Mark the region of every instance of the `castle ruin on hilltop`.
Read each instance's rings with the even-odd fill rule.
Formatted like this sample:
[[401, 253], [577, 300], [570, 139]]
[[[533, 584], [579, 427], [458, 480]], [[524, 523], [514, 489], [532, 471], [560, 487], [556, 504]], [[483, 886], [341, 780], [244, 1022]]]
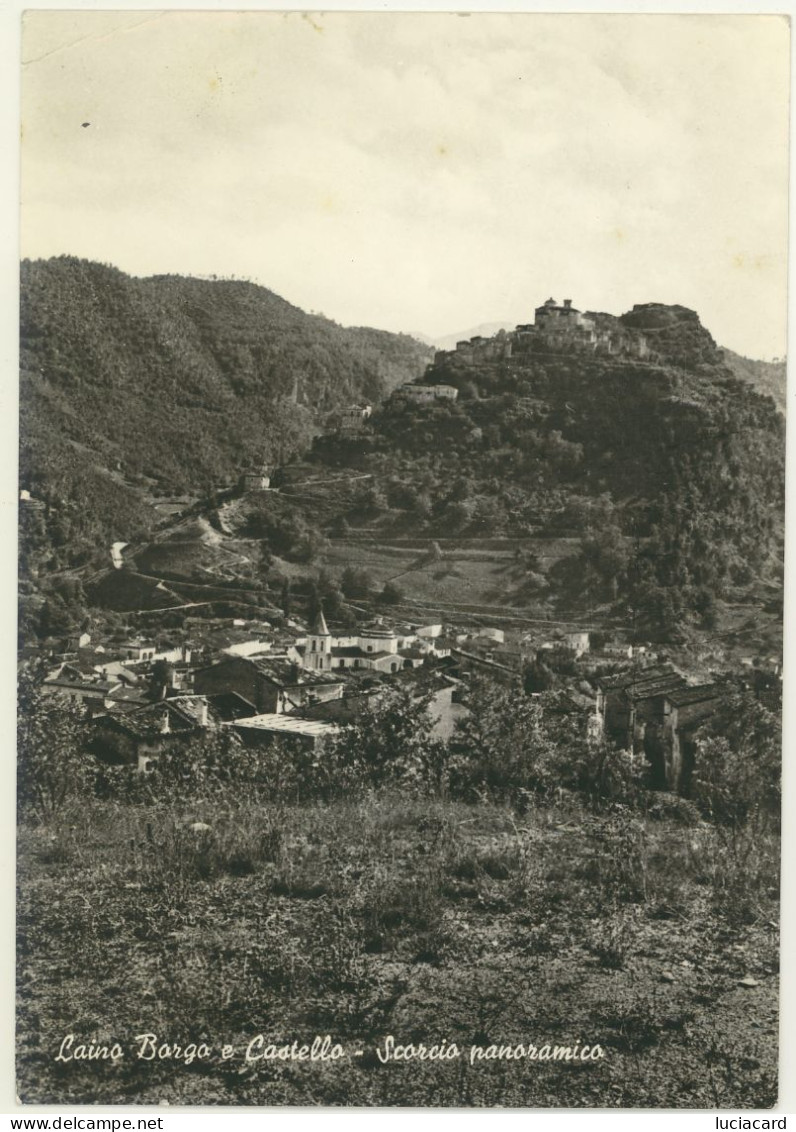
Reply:
[[536, 308], [534, 324], [519, 324], [514, 331], [508, 332], [502, 330], [493, 338], [476, 337], [458, 342], [454, 351], [437, 351], [434, 364], [452, 360], [469, 365], [507, 359], [532, 353], [567, 353], [572, 352], [643, 359], [649, 358], [650, 350], [645, 336], [610, 314], [591, 312], [583, 313], [572, 306], [572, 299], [565, 299], [560, 306], [552, 297], [541, 306]]

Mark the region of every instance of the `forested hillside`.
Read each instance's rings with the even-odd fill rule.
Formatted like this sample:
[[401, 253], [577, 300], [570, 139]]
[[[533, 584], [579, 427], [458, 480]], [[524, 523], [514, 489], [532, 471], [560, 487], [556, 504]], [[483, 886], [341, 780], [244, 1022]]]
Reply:
[[67, 257], [23, 263], [21, 280], [21, 484], [49, 506], [46, 519], [54, 545], [69, 542], [74, 550], [99, 539], [128, 537], [151, 521], [146, 488], [165, 493], [203, 493], [230, 479], [252, 459], [284, 461], [305, 449], [325, 412], [356, 399], [378, 399], [398, 383], [417, 377], [431, 356], [428, 348], [408, 337], [364, 328], [346, 329], [325, 318], [307, 314], [262, 287], [243, 281], [205, 280], [168, 276], [137, 280], [111, 267]]
[[737, 376], [755, 386], [758, 390], [771, 396], [779, 408], [784, 412], [786, 407], [786, 387], [787, 383], [786, 364], [785, 360], [769, 362], [753, 360], [737, 354], [725, 348], [722, 352], [724, 364]]
[[[638, 620], [638, 629], [659, 637], [689, 619], [711, 628], [717, 603], [766, 576], [774, 580], [781, 547], [784, 482], [784, 422], [774, 403], [732, 373], [694, 312], [649, 305], [623, 317], [656, 332], [656, 363], [597, 357], [588, 353], [534, 354], [471, 366], [448, 353], [423, 380], [457, 386], [458, 400], [419, 405], [396, 395], [372, 418], [372, 435], [357, 444], [328, 438], [316, 442], [317, 457], [332, 464], [353, 463], [376, 476], [350, 521], [370, 512], [380, 527], [460, 537], [567, 535], [581, 538], [581, 552], [560, 562], [548, 577], [563, 608], [574, 609], [613, 604]], [[528, 595], [543, 584], [536, 563], [528, 561]]]

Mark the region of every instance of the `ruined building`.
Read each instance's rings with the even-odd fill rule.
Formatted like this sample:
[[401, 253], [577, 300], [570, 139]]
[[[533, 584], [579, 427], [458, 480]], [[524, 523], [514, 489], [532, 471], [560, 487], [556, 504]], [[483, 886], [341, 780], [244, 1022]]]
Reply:
[[435, 365], [452, 359], [467, 366], [515, 358], [536, 353], [588, 353], [645, 360], [651, 353], [645, 337], [640, 331], [626, 326], [620, 319], [608, 314], [595, 312], [584, 313], [573, 307], [571, 299], [565, 299], [561, 305], [550, 297], [545, 303], [535, 309], [534, 323], [518, 325], [512, 332], [501, 331], [491, 339], [478, 336], [457, 343], [455, 351], [439, 351], [435, 357]]

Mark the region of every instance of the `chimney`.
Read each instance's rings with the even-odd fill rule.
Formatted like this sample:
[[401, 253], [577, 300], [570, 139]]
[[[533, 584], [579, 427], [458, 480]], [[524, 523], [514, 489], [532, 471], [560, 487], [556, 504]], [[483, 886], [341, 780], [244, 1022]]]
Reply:
[[564, 299], [563, 303], [564, 307], [568, 309], [571, 308], [572, 304], [572, 300], [570, 299]]

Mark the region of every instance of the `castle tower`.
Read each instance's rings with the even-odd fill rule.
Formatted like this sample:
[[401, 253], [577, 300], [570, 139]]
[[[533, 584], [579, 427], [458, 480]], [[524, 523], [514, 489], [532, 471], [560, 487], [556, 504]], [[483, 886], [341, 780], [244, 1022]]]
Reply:
[[304, 666], [315, 671], [328, 671], [331, 667], [331, 661], [332, 637], [327, 626], [324, 615], [321, 608], [307, 636], [304, 658]]

